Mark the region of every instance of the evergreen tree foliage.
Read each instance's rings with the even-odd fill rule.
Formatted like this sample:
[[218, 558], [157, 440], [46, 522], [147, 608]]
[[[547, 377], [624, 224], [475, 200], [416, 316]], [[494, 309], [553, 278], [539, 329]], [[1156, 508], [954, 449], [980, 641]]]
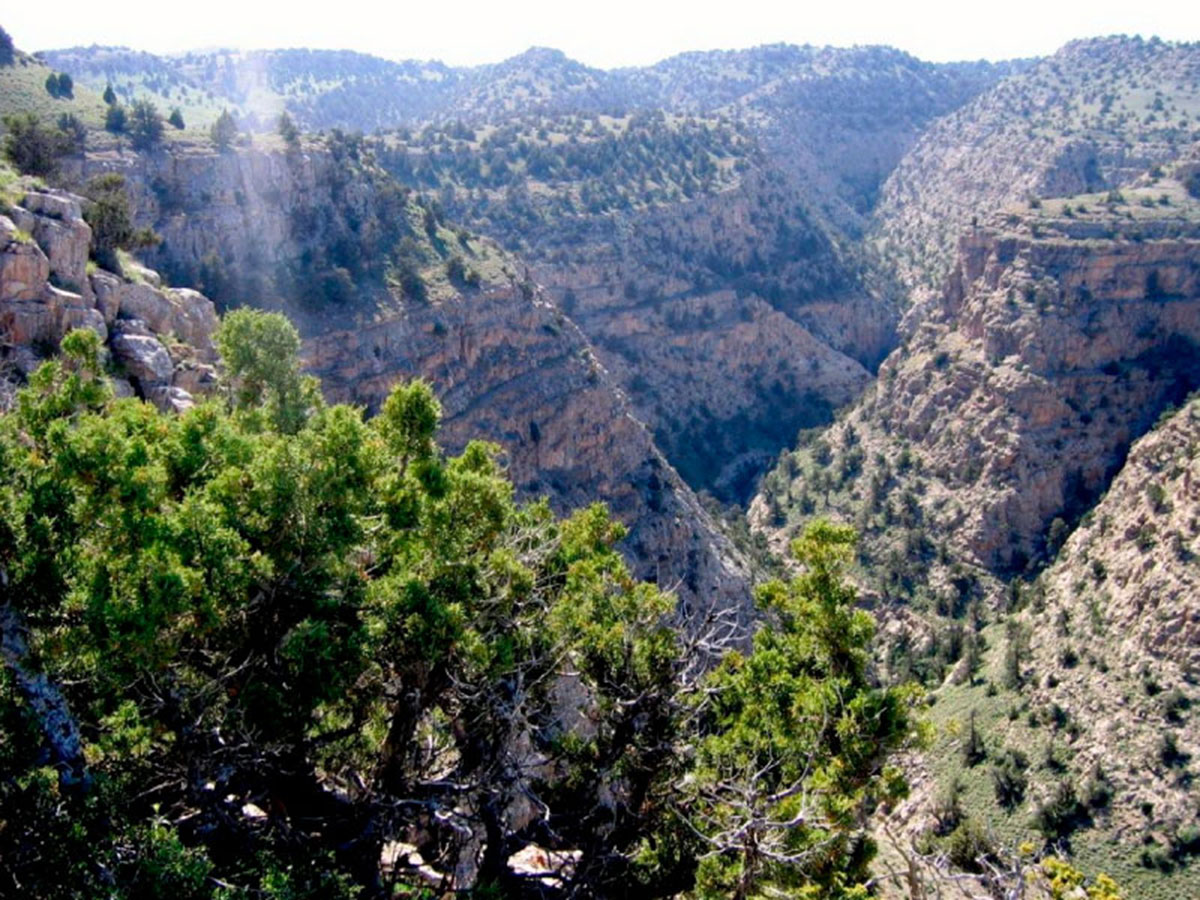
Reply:
[[537, 888], [538, 896], [667, 896], [698, 888], [703, 895], [861, 896], [871, 849], [862, 832], [867, 803], [901, 796], [904, 785], [884, 760], [914, 736], [910, 692], [871, 686], [865, 649], [872, 627], [839, 577], [854, 535], [818, 524], [797, 545], [807, 573], [761, 591], [768, 618], [744, 653], [727, 653], [727, 626], [679, 622], [671, 596], [632, 579], [616, 547], [624, 532], [598, 505], [557, 520], [545, 502], [517, 505], [492, 445], [475, 442], [451, 458], [436, 445], [439, 403], [424, 382], [399, 385], [370, 422], [356, 408], [326, 405], [296, 364], [297, 333], [281, 316], [240, 309], [227, 317], [217, 339], [227, 365], [225, 392], [179, 415], [167, 415], [134, 398], [115, 399], [102, 372], [99, 337], [73, 331], [0, 421], [0, 830], [0, 894], [55, 898], [388, 897], [430, 895], [406, 854], [384, 855], [389, 841], [411, 842], [439, 872], [470, 872], [479, 895], [529, 897], [529, 883], [507, 860], [531, 843], [572, 854], [572, 867]]
[[285, 111], [280, 114], [277, 123], [277, 130], [287, 146], [291, 150], [299, 148], [300, 140], [300, 132], [289, 114]]
[[10, 35], [0, 26], [0, 66], [6, 66], [13, 65], [15, 61], [15, 49], [13, 41]]
[[210, 137], [212, 141], [220, 150], [225, 151], [231, 146], [237, 135], [237, 124], [235, 119], [227, 110], [223, 110], [210, 129]]
[[42, 177], [52, 176], [58, 169], [60, 157], [74, 150], [75, 133], [52, 127], [31, 113], [19, 113], [3, 117], [4, 130], [3, 151], [5, 158], [24, 174]]
[[793, 552], [806, 571], [789, 584], [774, 582], [761, 589], [758, 599], [772, 619], [755, 636], [751, 655], [730, 654], [710, 679], [709, 733], [700, 744], [693, 784], [696, 827], [711, 850], [699, 867], [700, 896], [745, 898], [764, 896], [866, 897], [862, 887], [873, 850], [863, 831], [864, 815], [875, 803], [899, 800], [907, 789], [899, 772], [885, 765], [890, 754], [914, 738], [913, 688], [874, 688], [868, 673], [868, 647], [874, 630], [870, 615], [855, 607], [855, 593], [841, 575], [851, 559], [856, 538], [852, 528], [817, 521], [793, 545]]
[[161, 239], [149, 228], [135, 228], [130, 213], [124, 177], [116, 173], [109, 173], [91, 178], [84, 190], [90, 202], [84, 209], [84, 217], [92, 229], [92, 256], [101, 265], [115, 272], [120, 272], [116, 251], [120, 249], [133, 250], [154, 245]]
[[138, 150], [150, 150], [161, 142], [164, 131], [163, 119], [154, 104], [147, 100], [142, 99], [135, 101], [129, 111], [128, 121], [125, 129], [129, 135], [134, 148]]
[[110, 132], [116, 134], [123, 134], [126, 130], [128, 119], [128, 115], [125, 107], [117, 103], [109, 104], [105, 117], [105, 129]]
[[61, 113], [57, 120], [57, 128], [65, 137], [64, 147], [73, 153], [82, 153], [86, 146], [87, 136], [87, 129], [83, 122], [75, 113]]

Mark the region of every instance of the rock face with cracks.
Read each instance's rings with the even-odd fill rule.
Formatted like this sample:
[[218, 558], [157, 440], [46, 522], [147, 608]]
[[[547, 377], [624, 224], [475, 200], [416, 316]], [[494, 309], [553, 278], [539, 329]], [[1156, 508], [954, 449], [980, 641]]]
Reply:
[[88, 265], [92, 231], [82, 217], [83, 198], [61, 191], [31, 190], [0, 219], [0, 335], [4, 360], [19, 375], [28, 375], [70, 330], [77, 328], [92, 328], [104, 341], [118, 372], [118, 392], [135, 392], [164, 409], [183, 409], [193, 404], [195, 396], [216, 389], [216, 353], [212, 340], [218, 321], [213, 303], [194, 290], [162, 288], [154, 272], [137, 270], [138, 282]]

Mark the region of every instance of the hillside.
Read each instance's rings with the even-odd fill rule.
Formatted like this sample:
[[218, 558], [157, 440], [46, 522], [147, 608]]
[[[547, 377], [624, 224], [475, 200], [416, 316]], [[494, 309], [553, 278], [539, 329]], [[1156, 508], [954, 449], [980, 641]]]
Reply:
[[[632, 596], [659, 606], [653, 665], [612, 621], [583, 641], [601, 649], [603, 671], [543, 668], [544, 660], [514, 662], [490, 692], [455, 696], [409, 725], [437, 737], [410, 759], [439, 803], [459, 789], [438, 774], [493, 761], [447, 826], [446, 808], [355, 812], [368, 837], [340, 845], [322, 829], [305, 846], [331, 846], [373, 885], [381, 872], [467, 890], [495, 872], [500, 896], [560, 896], [597, 876], [618, 896], [654, 882], [668, 895], [731, 896], [740, 873], [779, 864], [787, 841], [808, 841], [808, 826], [788, 829], [768, 853], [689, 869], [700, 833], [663, 800], [748, 752], [792, 752], [779, 735], [757, 744], [765, 729], [828, 718], [805, 669], [795, 696], [781, 698], [775, 664], [731, 655], [713, 678], [762, 679], [764, 694], [694, 691], [730, 643], [789, 641], [816, 608], [791, 606], [816, 566], [848, 567], [836, 647], [820, 664], [918, 703], [930, 727], [901, 760], [913, 793], [869, 804], [890, 875], [876, 884], [882, 896], [919, 896], [917, 868], [949, 897], [983, 899], [1003, 891], [1085, 900], [1044, 884], [1061, 855], [1124, 886], [1121, 896], [1165, 899], [1200, 893], [1200, 821], [1194, 788], [1200, 608], [1196, 605], [1196, 448], [1200, 446], [1200, 45], [1121, 37], [1077, 41], [1038, 61], [931, 64], [889, 48], [776, 45], [695, 53], [610, 72], [538, 47], [497, 64], [460, 68], [345, 51], [225, 50], [158, 56], [117, 47], [70, 48], [0, 67], [0, 112], [32, 112], [48, 127], [69, 111], [87, 127], [41, 179], [0, 166], [0, 351], [6, 409], [73, 325], [94, 331], [118, 394], [151, 400], [170, 424], [222, 384], [232, 416], [232, 387], [214, 346], [218, 316], [244, 307], [284, 313], [298, 331], [303, 368], [373, 441], [396, 385], [420, 377], [440, 401], [439, 447], [483, 466], [469, 442], [482, 437], [501, 447], [488, 476], [521, 501], [548, 498], [548, 509], [501, 512], [511, 528], [535, 528], [443, 580], [430, 595], [459, 590], [460, 576], [487, 584], [482, 607], [504, 624], [527, 589], [541, 599], [572, 588], [562, 561], [534, 553], [542, 535], [555, 542], [555, 519], [602, 500], [626, 531], [617, 560], [587, 571], [625, 599], [597, 615], [640, 615]], [[366, 711], [363, 721], [320, 720], [343, 755], [327, 769], [299, 751], [330, 797], [370, 796], [365, 772], [381, 733]], [[105, 86], [126, 106], [149, 97], [163, 113], [178, 106], [188, 124], [135, 152], [130, 135], [103, 131]], [[714, 767], [684, 776], [669, 759], [693, 761], [699, 745], [685, 738], [640, 746], [648, 722], [687, 721], [730, 742], [704, 750]], [[407, 538], [390, 534], [409, 512], [389, 507], [349, 567], [368, 582]], [[484, 749], [470, 744], [463, 709], [489, 723], [497, 710], [536, 710]], [[288, 818], [257, 780], [236, 827], [260, 834]], [[100, 248], [96, 206], [127, 201], [132, 214], [118, 251]], [[684, 680], [697, 702], [621, 691], [642, 676]], [[280, 420], [264, 443], [304, 455], [331, 418], [311, 421], [299, 445]], [[756, 803], [804, 804], [803, 795], [742, 794], [727, 833], [758, 814]], [[800, 587], [754, 590], [796, 547]], [[522, 660], [540, 625], [498, 641], [493, 660]], [[75, 74], [74, 95], [54, 98], [44, 85], [51, 71]], [[582, 767], [563, 774], [525, 765], [563, 752]], [[413, 476], [437, 509], [445, 485], [419, 465]], [[0, 456], [0, 471], [36, 473], [40, 457]], [[691, 826], [639, 842], [654, 815]], [[224, 109], [238, 128], [221, 143], [208, 127]], [[263, 411], [235, 417], [234, 432], [261, 427]], [[587, 555], [607, 552], [608, 540], [589, 536]]]
[[[923, 785], [897, 818], [932, 851], [968, 818], [1010, 851], [1029, 838], [1069, 838], [1074, 855], [1088, 870], [1105, 870], [1146, 897], [1178, 896], [1195, 875], [1189, 867], [1191, 811], [1184, 734], [1174, 736], [1180, 756], [1161, 756], [1163, 694], [1177, 688], [1185, 693], [1170, 723], [1185, 721], [1192, 624], [1188, 470], [1193, 412], [1173, 412], [1200, 383], [1200, 290], [1195, 262], [1200, 251], [1200, 199], [1192, 193], [1197, 162], [1185, 162], [1163, 175], [1144, 175], [1124, 190], [1014, 207], [962, 235], [952, 276], [903, 345], [884, 362], [876, 385], [832, 428], [813, 432], [767, 476], [750, 519], [780, 543], [812, 515], [831, 515], [854, 523], [864, 535], [859, 572], [885, 625], [879, 651], [881, 668], [894, 678], [918, 677], [937, 690], [931, 716], [940, 736], [919, 764]], [[1021, 793], [1002, 799], [991, 772], [1014, 768]], [[1068, 782], [1082, 806], [1053, 806], [1054, 792]], [[966, 734], [978, 732], [983, 748], [964, 764]], [[1040, 834], [1034, 821], [1045, 808], [1054, 812]], [[952, 793], [961, 810], [947, 813]]]
[[897, 589], [920, 582], [913, 568], [948, 556], [993, 573], [1015, 574], [1052, 552], [1063, 533], [1104, 491], [1132, 442], [1153, 424], [1160, 411], [1196, 387], [1197, 302], [1200, 295], [1194, 262], [1200, 235], [1200, 206], [1178, 180], [1147, 175], [1134, 189], [1011, 210], [961, 237], [957, 266], [937, 304], [929, 306], [918, 330], [883, 364], [877, 383], [842, 422], [781, 463], [755, 508], [764, 528], [827, 508], [858, 522], [868, 533], [906, 531], [910, 549], [883, 578]]
[[53, 120], [64, 114], [73, 114], [92, 129], [99, 129], [103, 125], [106, 107], [98, 93], [85, 84], [75, 84], [69, 95], [52, 96], [46, 87], [47, 79], [63, 70], [53, 68], [37, 58], [17, 51], [14, 64], [0, 67], [0, 115], [30, 113], [42, 118]]
[[425, 127], [419, 134], [396, 134], [371, 144], [380, 163], [410, 185], [430, 191], [453, 217], [493, 236], [528, 262], [531, 273], [586, 332], [670, 458], [692, 485], [710, 490], [728, 501], [744, 501], [764, 463], [801, 428], [829, 421], [830, 411], [852, 399], [868, 378], [860, 361], [872, 366], [890, 343], [892, 316], [857, 286], [854, 271], [822, 228], [809, 220], [779, 172], [766, 168], [756, 140], [728, 120], [657, 114], [619, 117], [532, 117], [482, 129]]
[[811, 204], [839, 227], [860, 232], [884, 179], [930, 121], [953, 110], [1026, 63], [983, 63], [930, 64], [888, 47], [825, 48], [777, 44], [744, 50], [683, 54], [646, 67], [605, 71], [585, 66], [552, 49], [535, 48], [499, 63], [467, 68], [449, 67], [437, 62], [391, 61], [352, 52], [315, 50], [227, 51], [158, 56], [118, 47], [82, 47], [42, 52], [41, 57], [100, 93], [110, 83], [125, 102], [144, 96], [166, 108], [180, 106], [187, 121], [207, 125], [222, 107], [232, 109], [250, 130], [269, 130], [285, 108], [303, 128], [372, 131], [460, 121], [475, 127], [527, 115], [626, 115], [640, 111], [692, 115], [726, 114], [746, 123], [767, 138], [770, 149], [816, 199]]
[[187, 121], [207, 126], [225, 107], [239, 115], [250, 129], [271, 131], [280, 112], [287, 109], [312, 131], [333, 126], [369, 130], [430, 116], [443, 107], [459, 78], [455, 71], [436, 63], [395, 63], [351, 51], [286, 50], [246, 52], [222, 50], [163, 57], [126, 48], [93, 46], [43, 52], [40, 56], [100, 92], [110, 83], [124, 103], [143, 97], [165, 107], [179, 106]]
[[[1026, 840], [1066, 842], [1082, 869], [1112, 874], [1127, 896], [1159, 900], [1195, 895], [1200, 888], [1194, 783], [1196, 759], [1196, 627], [1200, 621], [1195, 582], [1195, 456], [1200, 415], [1193, 399], [1136, 442], [1111, 486], [1059, 551], [1056, 560], [1025, 592], [1009, 623], [983, 629], [979, 669], [970, 679], [962, 665], [937, 692], [931, 715], [942, 735], [926, 757], [926, 778], [905, 811], [909, 828], [945, 833], [968, 821], [985, 830], [991, 843], [1012, 848]], [[937, 823], [957, 782], [957, 821]], [[981, 738], [981, 751], [968, 758], [965, 750], [972, 727]]]
[[1074, 41], [1057, 53], [1008, 78], [933, 124], [888, 177], [875, 213], [871, 241], [889, 271], [910, 288], [919, 285], [936, 290], [949, 269], [957, 236], [963, 227], [1002, 208], [1034, 198], [1063, 197], [1122, 188], [1154, 166], [1173, 162], [1200, 136], [1200, 45], [1121, 37]]
[[121, 97], [148, 96], [165, 106], [183, 104], [189, 125], [228, 105], [250, 130], [269, 130], [284, 108], [305, 128], [391, 129], [366, 146], [403, 183], [434, 195], [447, 214], [523, 256], [532, 275], [578, 322], [668, 456], [693, 487], [744, 504], [770, 458], [800, 429], [828, 422], [832, 412], [855, 396], [895, 341], [896, 297], [867, 285], [857, 241], [883, 180], [929, 121], [950, 111], [1019, 65], [932, 65], [888, 48], [822, 48], [775, 45], [743, 51], [687, 54], [644, 68], [603, 71], [583, 66], [556, 51], [536, 48], [500, 63], [464, 69], [320, 51], [224, 52], [153, 59], [115, 48], [77, 48], [44, 55], [91, 84], [112, 83]]
[[547, 495], [563, 511], [603, 498], [631, 531], [625, 545], [637, 573], [678, 591], [684, 605], [747, 607], [746, 565], [662, 455], [577, 328], [498, 247], [446, 222], [373, 163], [355, 138], [333, 138], [293, 151], [263, 147], [220, 152], [210, 146], [177, 144], [168, 152], [134, 154], [119, 150], [98, 152], [64, 166], [64, 177], [82, 186], [103, 172], [123, 175], [137, 221], [154, 228], [163, 241], [143, 256], [174, 284], [200, 286], [223, 308], [242, 303], [287, 312], [305, 337], [305, 356], [333, 399], [353, 401], [375, 412], [398, 378], [427, 376], [444, 401], [443, 439], [452, 450], [481, 435], [501, 443], [509, 455], [510, 474], [525, 496]]

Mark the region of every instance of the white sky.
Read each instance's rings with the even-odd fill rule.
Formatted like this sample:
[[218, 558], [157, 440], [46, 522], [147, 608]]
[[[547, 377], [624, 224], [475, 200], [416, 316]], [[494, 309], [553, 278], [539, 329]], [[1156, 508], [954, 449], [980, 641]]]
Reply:
[[499, 61], [534, 45], [554, 47], [591, 66], [645, 65], [680, 51], [744, 47], [781, 41], [822, 45], [891, 44], [926, 60], [996, 59], [1049, 54], [1071, 38], [1121, 33], [1200, 41], [1200, 3], [1190, 0], [1008, 0], [1002, 2], [870, 0], [742, 0], [671, 2], [648, 0], [378, 0], [184, 0], [10, 0], [0, 12], [0, 23], [26, 51], [96, 43], [123, 45], [159, 53], [214, 47], [354, 49], [393, 59], [440, 59], [452, 65]]

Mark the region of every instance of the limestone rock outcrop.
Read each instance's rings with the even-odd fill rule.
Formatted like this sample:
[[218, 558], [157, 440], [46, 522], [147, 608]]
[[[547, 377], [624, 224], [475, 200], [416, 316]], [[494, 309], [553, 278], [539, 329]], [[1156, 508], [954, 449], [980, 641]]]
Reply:
[[0, 221], [0, 338], [5, 361], [20, 375], [28, 375], [72, 328], [90, 328], [100, 335], [127, 385], [161, 408], [182, 409], [193, 404], [195, 395], [211, 392], [216, 386], [216, 353], [212, 340], [218, 322], [212, 302], [196, 291], [161, 288], [157, 275], [144, 269], [135, 273], [153, 283], [137, 282], [97, 268], [89, 270], [91, 230], [82, 217], [83, 199], [62, 191], [31, 190]]
[[833, 410], [855, 399], [870, 379], [869, 370], [893, 345], [895, 315], [888, 305], [867, 294], [857, 283], [828, 234], [795, 210], [796, 200], [775, 174], [753, 173], [729, 190], [695, 200], [616, 215], [579, 215], [519, 233], [533, 275], [579, 324], [666, 454], [691, 484], [712, 491], [723, 500], [743, 502], [752, 494], [757, 477], [800, 429], [829, 423]]

